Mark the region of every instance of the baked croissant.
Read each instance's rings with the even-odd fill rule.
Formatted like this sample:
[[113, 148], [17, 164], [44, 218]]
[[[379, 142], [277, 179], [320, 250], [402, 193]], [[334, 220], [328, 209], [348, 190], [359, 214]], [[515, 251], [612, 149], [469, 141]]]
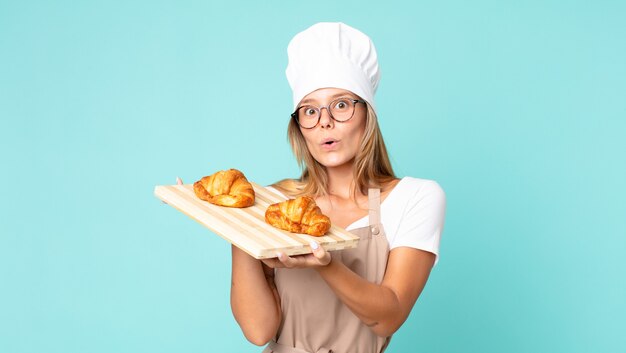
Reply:
[[255, 203], [255, 193], [252, 186], [241, 171], [233, 169], [223, 171], [219, 171], [209, 176], [204, 177], [193, 185], [194, 192], [198, 198], [220, 206], [233, 207], [239, 208], [251, 206]]
[[316, 204], [313, 198], [306, 196], [302, 196], [295, 199], [292, 199], [270, 205], [265, 212], [265, 219], [267, 223], [277, 228], [296, 233], [303, 233], [315, 236], [322, 236], [328, 231], [331, 225], [330, 219], [322, 213], [320, 209]]

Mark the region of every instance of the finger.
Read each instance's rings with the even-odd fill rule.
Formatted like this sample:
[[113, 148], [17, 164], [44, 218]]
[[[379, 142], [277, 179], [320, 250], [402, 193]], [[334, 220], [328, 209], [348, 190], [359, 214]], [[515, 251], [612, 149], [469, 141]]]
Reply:
[[294, 268], [302, 268], [315, 267], [320, 266], [320, 261], [316, 258], [314, 254], [310, 253], [308, 254], [298, 255], [291, 257], [289, 257], [289, 261], [288, 265]]
[[323, 266], [327, 265], [330, 261], [330, 253], [326, 252], [324, 248], [319, 245], [320, 244], [313, 240], [310, 243], [311, 249], [312, 247], [314, 257], [316, 258], [319, 264]]
[[181, 178], [180, 177], [176, 177], [176, 181], [177, 185], [183, 185], [183, 182]]
[[[277, 252], [275, 258], [269, 258], [260, 260], [268, 266], [274, 268], [282, 268], [291, 267], [293, 263], [293, 258], [290, 257], [281, 252]], [[283, 262], [286, 261], [287, 263]]]
[[277, 253], [277, 258], [285, 268], [292, 268], [297, 265], [297, 260], [281, 252]]
[[261, 261], [266, 265], [271, 268], [279, 268], [284, 267], [280, 261], [275, 258], [270, 258], [268, 259], [262, 259]]

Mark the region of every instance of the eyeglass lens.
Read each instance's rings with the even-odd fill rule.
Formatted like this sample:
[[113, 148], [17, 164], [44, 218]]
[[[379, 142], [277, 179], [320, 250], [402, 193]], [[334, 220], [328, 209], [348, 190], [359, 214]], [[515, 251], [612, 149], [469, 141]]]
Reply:
[[355, 104], [352, 99], [344, 98], [340, 98], [330, 103], [327, 107], [317, 107], [309, 105], [305, 105], [298, 108], [297, 113], [297, 118], [300, 125], [304, 128], [312, 128], [319, 122], [321, 109], [327, 108], [332, 118], [340, 122], [348, 121], [353, 116]]

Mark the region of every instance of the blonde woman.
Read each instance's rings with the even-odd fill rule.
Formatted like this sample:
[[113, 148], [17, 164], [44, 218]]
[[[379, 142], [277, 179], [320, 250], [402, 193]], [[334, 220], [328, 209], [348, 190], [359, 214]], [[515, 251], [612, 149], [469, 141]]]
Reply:
[[289, 257], [283, 254], [268, 260], [256, 260], [236, 247], [232, 246], [232, 277], [231, 300], [232, 311], [246, 338], [256, 345], [267, 345], [264, 352], [292, 353], [299, 352], [381, 352], [385, 350], [393, 333], [403, 324], [423, 289], [437, 258], [445, 210], [445, 195], [435, 181], [406, 177], [399, 179], [394, 175], [378, 124], [374, 101], [374, 94], [380, 77], [375, 49], [366, 35], [342, 23], [319, 23], [296, 35], [289, 44], [287, 76], [293, 91], [294, 111], [289, 122], [288, 134], [294, 153], [303, 170], [301, 178], [283, 180], [273, 185], [273, 190], [286, 196], [310, 195], [334, 225], [345, 228], [360, 237], [358, 248], [328, 253], [315, 242], [311, 242], [312, 254]]

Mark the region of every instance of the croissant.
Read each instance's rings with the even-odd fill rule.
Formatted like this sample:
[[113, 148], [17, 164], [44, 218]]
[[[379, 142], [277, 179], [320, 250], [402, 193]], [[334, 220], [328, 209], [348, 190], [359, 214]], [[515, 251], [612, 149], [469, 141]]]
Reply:
[[194, 183], [193, 187], [195, 195], [201, 199], [220, 206], [233, 207], [239, 208], [251, 206], [255, 203], [255, 193], [252, 186], [241, 171], [233, 169], [223, 171], [219, 171], [210, 176], [206, 176]]
[[267, 223], [277, 228], [296, 233], [303, 233], [315, 236], [322, 236], [328, 231], [331, 225], [330, 219], [322, 213], [320, 209], [316, 204], [313, 198], [306, 196], [295, 198], [270, 205], [266, 210], [265, 215], [265, 219]]

